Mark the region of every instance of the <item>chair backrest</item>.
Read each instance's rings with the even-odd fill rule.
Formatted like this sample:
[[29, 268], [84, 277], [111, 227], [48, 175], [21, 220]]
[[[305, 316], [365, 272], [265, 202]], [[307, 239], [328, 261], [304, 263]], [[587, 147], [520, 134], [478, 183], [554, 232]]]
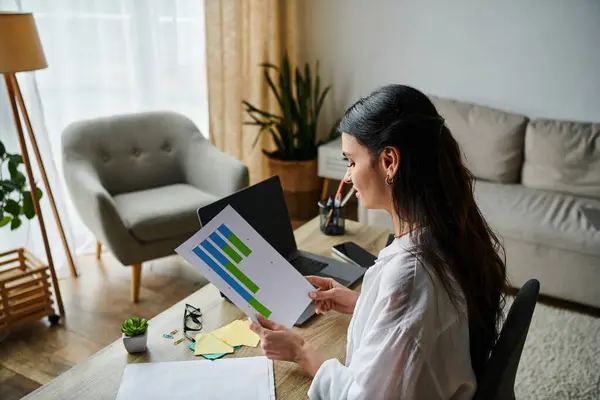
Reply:
[[90, 163], [97, 173], [100, 180], [109, 193], [113, 195], [184, 182], [184, 173], [181, 165], [182, 153], [193, 136], [202, 135], [193, 122], [181, 114], [164, 111], [156, 111], [98, 118], [76, 122], [69, 125], [65, 130], [62, 137], [63, 159], [66, 169], [70, 160], [78, 160]]
[[517, 294], [505, 321], [498, 339], [478, 383], [478, 388], [473, 400], [501, 400], [515, 400], [514, 385], [518, 366], [539, 293], [540, 283], [535, 279], [529, 279], [522, 287]]

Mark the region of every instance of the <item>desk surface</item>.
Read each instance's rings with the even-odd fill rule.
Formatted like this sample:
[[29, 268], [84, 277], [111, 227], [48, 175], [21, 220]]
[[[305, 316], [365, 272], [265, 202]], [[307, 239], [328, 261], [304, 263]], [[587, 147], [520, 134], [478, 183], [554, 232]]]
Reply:
[[[200, 307], [203, 313], [203, 331], [209, 332], [240, 318], [245, 318], [244, 314], [235, 306], [223, 300], [218, 291], [211, 283], [151, 319], [148, 334], [148, 352], [130, 355], [126, 352], [120, 338], [114, 342], [29, 395], [25, 398], [80, 399], [102, 399], [115, 398], [118, 391], [125, 366], [129, 363], [178, 361], [195, 359], [193, 352], [188, 348], [189, 340], [174, 346], [172, 339], [163, 339], [162, 334], [177, 329], [181, 332], [184, 307], [185, 303]], [[330, 249], [332, 245], [346, 241], [353, 241], [376, 255], [385, 245], [388, 231], [377, 227], [362, 225], [353, 221], [346, 221], [346, 235], [337, 237], [325, 236], [318, 231], [318, 219], [313, 219], [295, 231], [296, 240], [300, 249], [327, 256], [331, 254]], [[324, 358], [337, 358], [341, 361], [345, 359], [346, 332], [351, 317], [333, 313], [323, 316], [317, 316], [300, 328], [294, 328], [313, 344]], [[274, 367], [277, 399], [305, 398], [312, 379], [293, 363], [276, 361]], [[263, 356], [260, 346], [256, 348], [243, 347], [227, 357]], [[354, 289], [359, 290], [360, 284]]]

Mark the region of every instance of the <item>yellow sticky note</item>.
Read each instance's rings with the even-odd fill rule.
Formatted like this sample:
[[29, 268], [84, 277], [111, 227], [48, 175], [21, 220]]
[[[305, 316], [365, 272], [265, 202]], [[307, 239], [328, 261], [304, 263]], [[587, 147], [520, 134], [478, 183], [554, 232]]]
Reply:
[[212, 335], [231, 346], [239, 346], [243, 345], [253, 347], [257, 347], [259, 340], [259, 336], [250, 330], [247, 321], [237, 320], [211, 333]]
[[229, 345], [218, 339], [214, 336], [210, 334], [205, 334], [201, 333], [196, 335], [195, 350], [195, 355], [209, 354], [226, 353], [233, 353], [234, 349]]

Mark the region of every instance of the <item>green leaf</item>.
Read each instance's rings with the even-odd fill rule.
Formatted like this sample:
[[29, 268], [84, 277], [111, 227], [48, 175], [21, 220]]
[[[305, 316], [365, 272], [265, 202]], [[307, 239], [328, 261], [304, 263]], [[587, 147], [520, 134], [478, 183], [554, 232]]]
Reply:
[[16, 216], [12, 219], [11, 226], [11, 231], [14, 230], [18, 229], [21, 225], [22, 223], [20, 219]]
[[303, 143], [304, 135], [302, 135], [304, 127], [306, 121], [307, 111], [306, 104], [304, 100], [304, 95], [305, 83], [303, 78], [298, 67], [297, 69], [296, 67], [295, 72], [296, 100], [298, 104], [299, 117], [297, 121], [297, 134], [296, 136], [298, 147], [302, 147]]
[[34, 218], [36, 214], [32, 198], [32, 196], [31, 192], [27, 191], [26, 190], [23, 194], [23, 214], [30, 220]]
[[[313, 103], [313, 112], [316, 112], [318, 99], [319, 98], [320, 90], [320, 84], [319, 65], [319, 61], [316, 61], [315, 74], [315, 81], [314, 94], [312, 99]], [[316, 117], [313, 113], [313, 122], [315, 122], [316, 121]]]
[[18, 203], [14, 200], [12, 199], [8, 199], [4, 208], [4, 211], [9, 213], [16, 217], [20, 214], [20, 207]]
[[38, 197], [38, 202], [42, 199], [43, 195], [43, 193], [41, 189], [37, 188], [36, 187], [37, 199]]
[[264, 72], [264, 76], [266, 80], [269, 87], [275, 96], [280, 107], [283, 109], [283, 102], [279, 93], [267, 69]]
[[261, 128], [259, 130], [252, 145], [252, 148], [255, 148], [260, 138], [265, 131], [271, 127], [271, 124], [263, 124]]
[[0, 142], [0, 157], [3, 157], [5, 155], [6, 151], [5, 147], [1, 141]]
[[[305, 63], [304, 73], [305, 81], [305, 86], [304, 90], [306, 98], [302, 100], [307, 103], [307, 109], [310, 110], [312, 101], [311, 102], [312, 96], [312, 79], [310, 67], [308, 63]], [[307, 124], [310, 122], [311, 114], [307, 113], [305, 120]]]
[[10, 193], [11, 192], [15, 190], [17, 190], [20, 188], [16, 184], [9, 180], [2, 180], [4, 181], [0, 181], [0, 186], [2, 186], [6, 192]]
[[24, 161], [23, 160], [22, 156], [18, 154], [13, 154], [9, 156], [9, 162], [19, 165], [19, 164], [23, 164]]
[[262, 63], [258, 66], [268, 69], [273, 69], [277, 71], [279, 71], [279, 68], [273, 64], [269, 63]]
[[318, 102], [317, 108], [315, 111], [315, 119], [318, 118], [319, 115], [325, 98], [327, 94], [331, 88], [331, 85], [330, 85], [328, 86], [327, 86], [321, 95]]
[[247, 107], [246, 111], [249, 113], [257, 113], [262, 116], [266, 118], [273, 119], [281, 119], [281, 117], [276, 115], [274, 115], [266, 111], [261, 110], [257, 108], [248, 102], [246, 101], [242, 101], [242, 103]]
[[15, 171], [14, 175], [11, 175], [11, 180], [12, 180], [14, 184], [18, 185], [19, 190], [23, 189], [26, 183], [26, 177], [19, 171]]
[[10, 222], [11, 222], [12, 218], [9, 216], [3, 216], [3, 217], [0, 221], [0, 227], [2, 227], [6, 225]]
[[9, 161], [8, 166], [8, 168], [11, 178], [18, 172], [18, 164], [15, 163], [11, 161]]
[[4, 199], [5, 194], [4, 190], [0, 190], [0, 201], [1, 203]]
[[277, 148], [282, 150], [282, 153], [285, 149], [285, 146], [282, 141], [279, 135], [271, 128], [270, 127], [269, 131], [271, 134], [271, 135], [277, 146]]

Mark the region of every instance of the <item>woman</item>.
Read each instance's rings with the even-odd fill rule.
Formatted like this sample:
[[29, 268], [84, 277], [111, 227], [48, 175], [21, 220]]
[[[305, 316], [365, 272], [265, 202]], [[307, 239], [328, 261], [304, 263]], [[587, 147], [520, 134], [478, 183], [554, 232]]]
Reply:
[[360, 100], [347, 110], [339, 125], [343, 151], [349, 162], [345, 180], [354, 186], [365, 208], [386, 210], [394, 220], [395, 240], [380, 252], [376, 263], [365, 274], [360, 295], [328, 278], [307, 277], [319, 289], [310, 296], [316, 300], [317, 312], [322, 313], [332, 310], [353, 315], [348, 331], [347, 359], [345, 365], [334, 359], [324, 361], [301, 336], [264, 319], [250, 327], [261, 336], [261, 345], [266, 356], [272, 359], [296, 362], [314, 378], [309, 393], [311, 399], [470, 399], [475, 392], [477, 379], [497, 338], [497, 324], [501, 316], [506, 277], [499, 241], [489, 228], [475, 203], [472, 190], [473, 178], [462, 162], [459, 147], [428, 97], [414, 88], [400, 85], [387, 85]]

